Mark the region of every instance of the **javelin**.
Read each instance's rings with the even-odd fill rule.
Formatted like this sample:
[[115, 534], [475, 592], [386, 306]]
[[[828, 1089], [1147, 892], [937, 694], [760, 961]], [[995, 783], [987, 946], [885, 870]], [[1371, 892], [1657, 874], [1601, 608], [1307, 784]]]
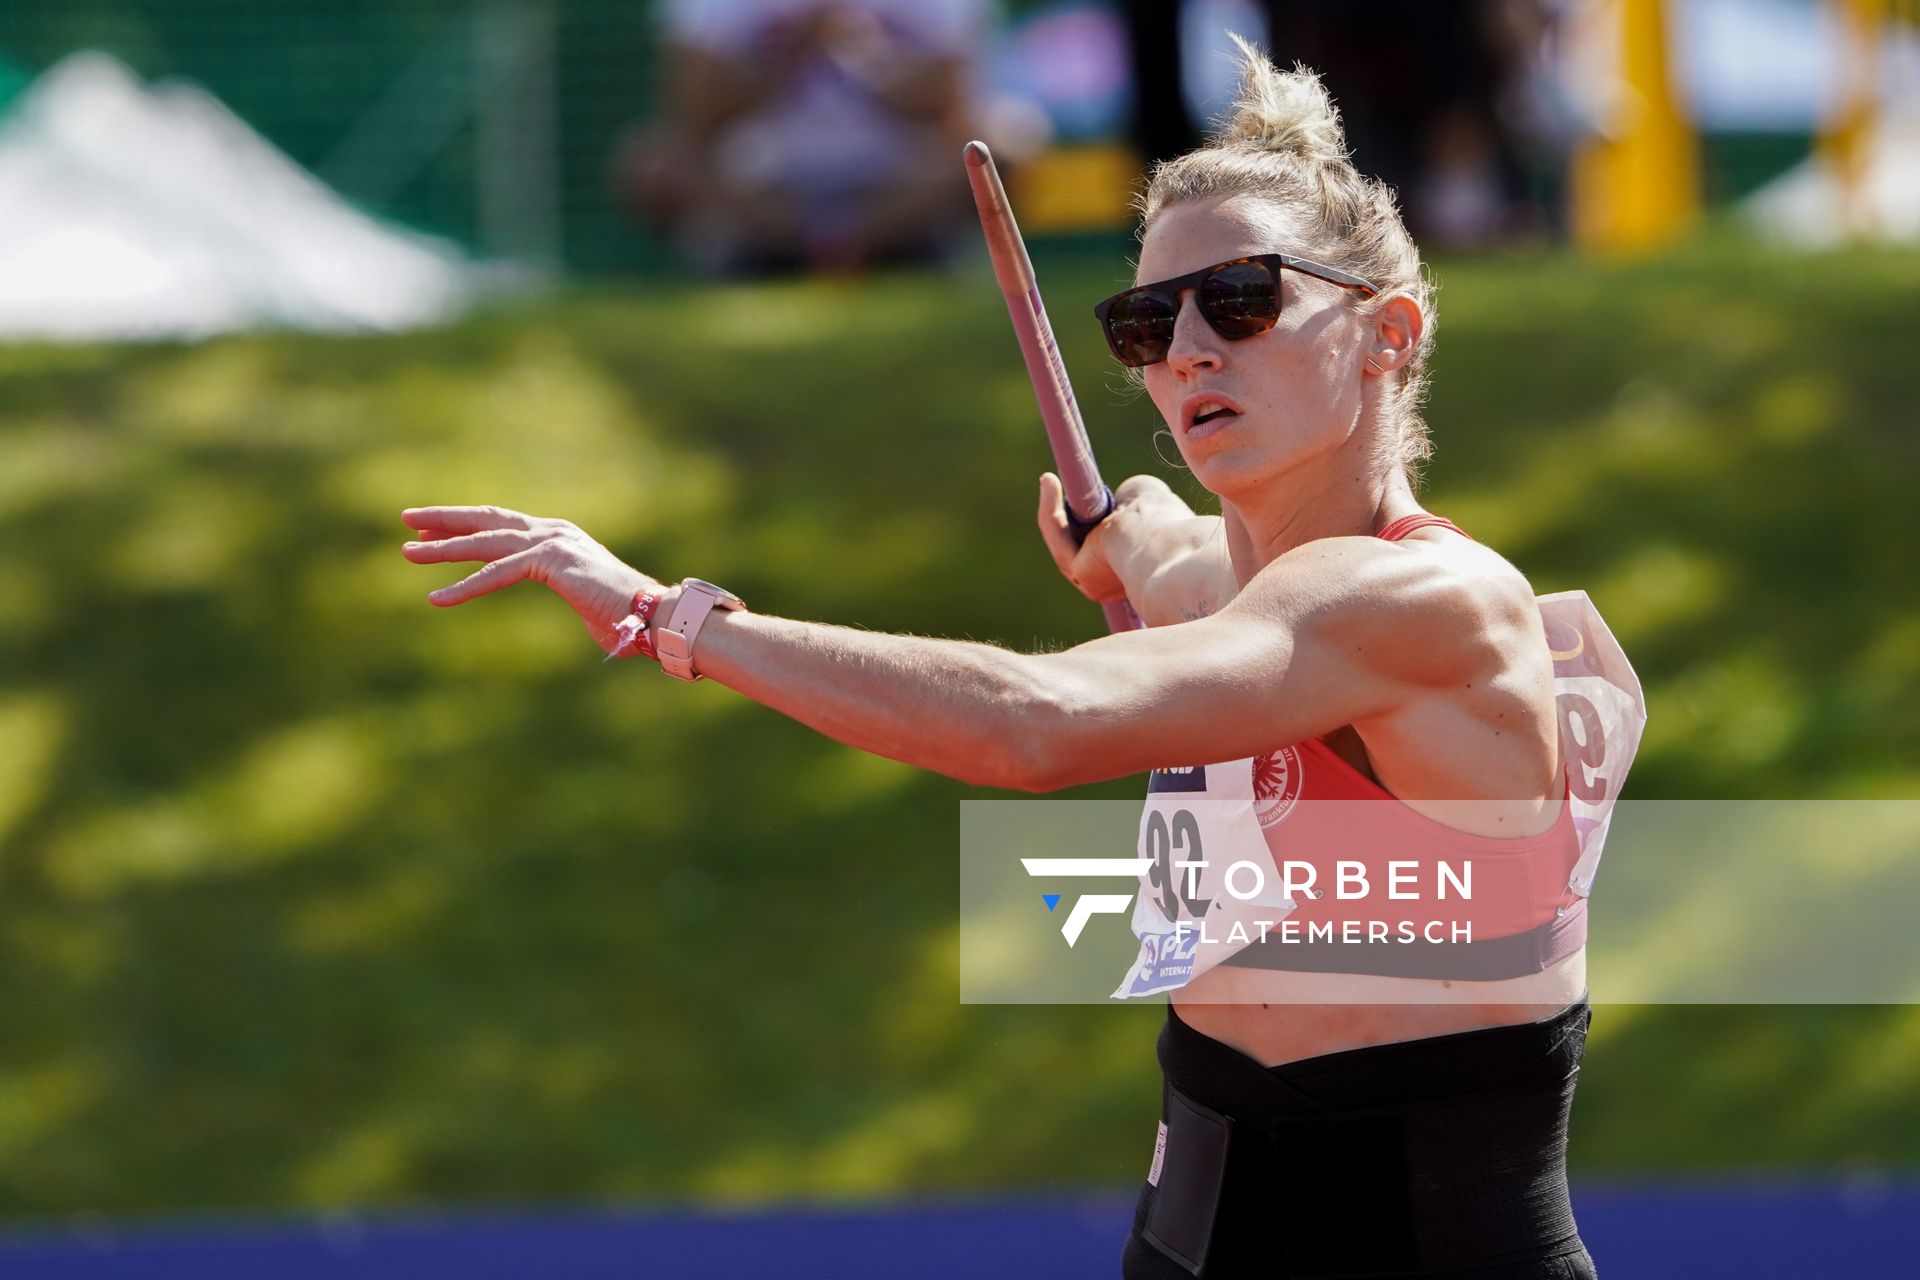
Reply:
[[[1032, 264], [989, 150], [983, 142], [970, 141], [964, 149], [968, 177], [998, 283], [1006, 301], [1062, 482], [1070, 530], [1079, 542], [1114, 509], [1114, 496], [1100, 476], [1071, 385], [1042, 302]], [[1120, 600], [1102, 604], [1110, 632], [1136, 629], [1143, 625], [1128, 601]]]

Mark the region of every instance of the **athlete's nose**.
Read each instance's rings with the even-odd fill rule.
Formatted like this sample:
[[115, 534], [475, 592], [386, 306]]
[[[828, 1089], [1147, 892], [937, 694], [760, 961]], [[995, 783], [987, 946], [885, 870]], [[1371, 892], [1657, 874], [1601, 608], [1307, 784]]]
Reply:
[[1218, 370], [1223, 360], [1222, 339], [1200, 313], [1195, 290], [1181, 291], [1173, 336], [1166, 360], [1175, 373], [1190, 375], [1197, 372]]

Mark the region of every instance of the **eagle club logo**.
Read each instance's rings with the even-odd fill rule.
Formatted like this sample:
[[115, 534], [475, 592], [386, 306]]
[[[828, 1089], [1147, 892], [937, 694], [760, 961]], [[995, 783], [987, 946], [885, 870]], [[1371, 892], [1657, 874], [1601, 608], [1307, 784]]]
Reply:
[[1301, 759], [1294, 747], [1289, 746], [1253, 760], [1254, 809], [1261, 829], [1270, 828], [1286, 818], [1298, 800], [1303, 787], [1303, 767]]

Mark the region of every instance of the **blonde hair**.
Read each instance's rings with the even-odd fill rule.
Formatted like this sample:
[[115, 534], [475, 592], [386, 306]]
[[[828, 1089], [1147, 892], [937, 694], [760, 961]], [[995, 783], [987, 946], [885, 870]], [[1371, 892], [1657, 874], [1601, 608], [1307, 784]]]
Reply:
[[1318, 76], [1303, 65], [1283, 73], [1255, 46], [1235, 34], [1242, 65], [1241, 88], [1228, 111], [1202, 147], [1157, 165], [1135, 204], [1143, 242], [1158, 215], [1171, 204], [1242, 194], [1263, 199], [1305, 218], [1303, 254], [1369, 279], [1381, 292], [1360, 305], [1371, 315], [1395, 294], [1408, 296], [1420, 306], [1426, 323], [1411, 357], [1394, 375], [1391, 412], [1397, 420], [1398, 440], [1389, 444], [1389, 457], [1411, 473], [1432, 451], [1427, 426], [1419, 411], [1428, 387], [1426, 369], [1435, 330], [1433, 287], [1401, 219], [1392, 189], [1352, 166], [1338, 111]]

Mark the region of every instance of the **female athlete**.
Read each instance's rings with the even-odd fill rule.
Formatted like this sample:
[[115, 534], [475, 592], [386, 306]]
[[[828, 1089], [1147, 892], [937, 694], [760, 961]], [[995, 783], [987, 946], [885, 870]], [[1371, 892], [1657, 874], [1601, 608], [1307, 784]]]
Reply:
[[[1481, 887], [1470, 939], [1351, 945], [1337, 927], [1300, 941], [1193, 945], [1194, 925], [1229, 898], [1207, 874], [1155, 864], [1134, 919], [1144, 947], [1137, 991], [1174, 992], [1158, 1053], [1166, 1076], [1160, 1129], [1122, 1264], [1128, 1279], [1262, 1276], [1590, 1277], [1595, 1272], [1570, 1214], [1564, 1163], [1570, 1102], [1587, 1026], [1583, 841], [1574, 808], [1612, 801], [1596, 795], [1600, 720], [1565, 733], [1556, 694], [1605, 634], [1595, 616], [1571, 616], [1559, 641], [1523, 575], [1489, 548], [1419, 507], [1408, 470], [1429, 452], [1419, 408], [1434, 331], [1431, 292], [1388, 190], [1350, 167], [1335, 109], [1313, 74], [1281, 72], [1248, 46], [1242, 91], [1225, 126], [1203, 148], [1158, 167], [1143, 198], [1138, 284], [1098, 308], [1113, 354], [1139, 373], [1194, 477], [1220, 499], [1221, 516], [1198, 516], [1158, 481], [1138, 476], [1120, 487], [1115, 512], [1076, 546], [1053, 475], [1040, 480], [1040, 529], [1062, 572], [1093, 600], [1130, 599], [1149, 626], [1044, 655], [766, 616], [696, 578], [670, 585], [622, 563], [571, 523], [490, 507], [409, 508], [414, 563], [487, 562], [429, 599], [449, 607], [528, 579], [564, 597], [609, 655], [645, 654], [682, 679], [709, 677], [849, 745], [982, 785], [1040, 792], [1152, 770], [1149, 809], [1210, 839], [1263, 841], [1274, 862], [1323, 856], [1288, 843], [1321, 813], [1361, 813], [1342, 853], [1365, 870], [1386, 853], [1470, 863]], [[1323, 889], [1293, 893], [1287, 918], [1343, 927], [1354, 905]]]

